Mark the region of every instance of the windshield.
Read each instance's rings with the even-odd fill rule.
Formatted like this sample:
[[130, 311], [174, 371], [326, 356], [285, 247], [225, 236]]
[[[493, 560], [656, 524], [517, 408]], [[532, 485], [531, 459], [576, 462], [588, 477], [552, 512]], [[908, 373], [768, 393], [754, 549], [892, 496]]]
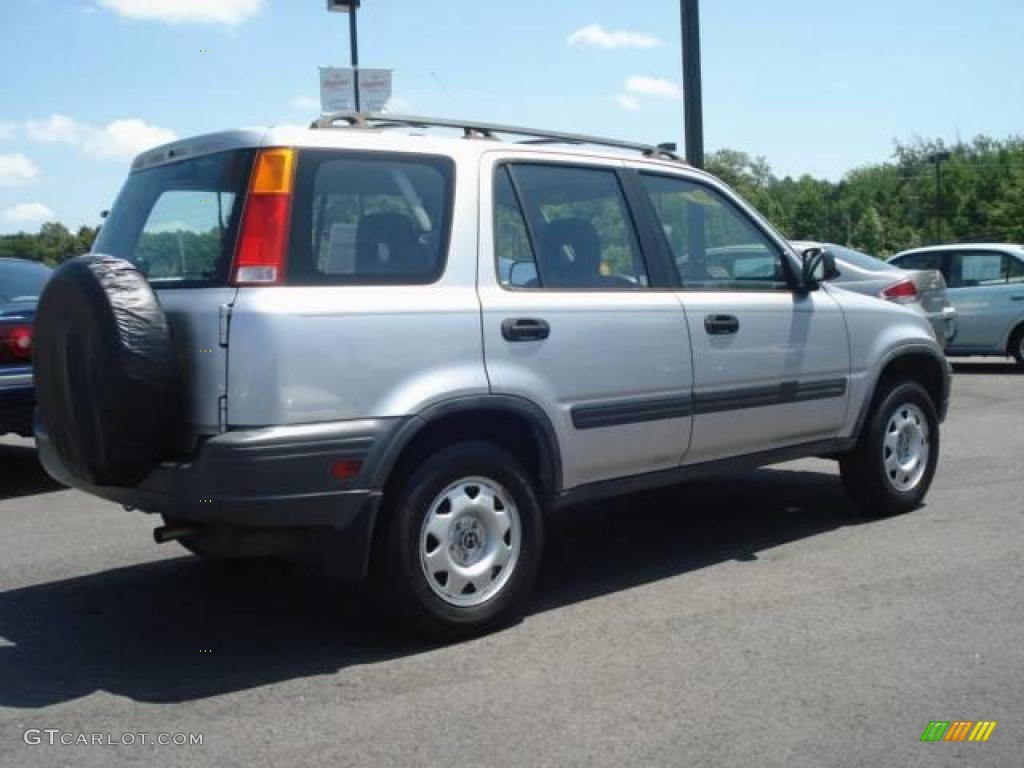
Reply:
[[35, 302], [38, 298], [44, 285], [51, 274], [51, 270], [42, 264], [12, 260], [8, 261], [0, 259], [0, 305], [16, 301]]
[[93, 247], [93, 251], [123, 258], [136, 264], [151, 282], [162, 287], [188, 287], [226, 281], [242, 206], [240, 202], [247, 184], [254, 154], [250, 149], [223, 152], [139, 171], [131, 175], [122, 190]]
[[880, 260], [871, 255], [838, 245], [829, 244], [825, 246], [834, 256], [858, 268], [876, 272], [894, 272], [901, 271], [899, 268]]

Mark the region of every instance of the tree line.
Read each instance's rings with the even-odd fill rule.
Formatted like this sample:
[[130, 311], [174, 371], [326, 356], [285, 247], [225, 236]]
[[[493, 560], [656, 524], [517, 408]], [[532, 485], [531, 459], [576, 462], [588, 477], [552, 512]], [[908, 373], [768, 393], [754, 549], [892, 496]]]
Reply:
[[[832, 242], [847, 245], [881, 257], [912, 247], [939, 242], [1024, 242], [1024, 136], [1002, 140], [980, 135], [971, 141], [945, 145], [941, 140], [897, 142], [890, 161], [861, 167], [848, 172], [839, 183], [804, 175], [798, 178], [776, 177], [766, 159], [728, 148], [709, 154], [706, 168], [722, 179], [758, 209], [789, 238]], [[36, 232], [0, 236], [0, 256], [25, 258], [55, 265], [89, 250], [100, 228], [83, 226], [74, 233], [58, 222], [47, 222]], [[936, 182], [941, 171], [941, 186]]]
[[880, 257], [921, 245], [956, 242], [1024, 242], [1024, 136], [1000, 140], [980, 135], [972, 141], [946, 145], [941, 141], [896, 142], [891, 161], [853, 169], [836, 183], [804, 175], [797, 179], [776, 177], [765, 159], [733, 150], [719, 150], [707, 157], [706, 168], [738, 191], [789, 238], [832, 242], [850, 246]]

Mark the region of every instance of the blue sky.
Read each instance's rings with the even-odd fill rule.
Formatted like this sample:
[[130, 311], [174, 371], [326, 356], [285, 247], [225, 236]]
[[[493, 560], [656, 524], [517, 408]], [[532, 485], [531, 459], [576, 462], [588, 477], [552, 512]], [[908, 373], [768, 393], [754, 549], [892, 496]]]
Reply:
[[[239, 126], [307, 122], [316, 114], [317, 66], [348, 63], [347, 17], [325, 12], [323, 0], [4, 0], [0, 23], [0, 232], [37, 229], [40, 218], [54, 218], [72, 226], [98, 223], [98, 212], [109, 206], [136, 151], [169, 138]], [[894, 138], [939, 137], [949, 141], [983, 132], [1000, 138], [1024, 132], [1024, 0], [816, 0], [704, 0], [702, 8], [706, 148], [730, 147], [766, 157], [778, 175], [808, 173], [835, 179], [854, 166], [889, 158]], [[395, 69], [396, 112], [474, 118], [653, 141], [682, 141], [678, 0], [524, 0], [514, 3], [474, 0], [364, 0], [359, 25], [362, 64]]]

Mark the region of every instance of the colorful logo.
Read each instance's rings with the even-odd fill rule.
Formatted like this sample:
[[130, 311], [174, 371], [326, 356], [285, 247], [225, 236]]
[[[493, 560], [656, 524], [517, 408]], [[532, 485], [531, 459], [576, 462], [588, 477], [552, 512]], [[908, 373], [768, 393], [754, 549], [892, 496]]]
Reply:
[[931, 721], [922, 734], [920, 741], [925, 742], [948, 741], [972, 741], [983, 742], [988, 740], [997, 724], [995, 721]]

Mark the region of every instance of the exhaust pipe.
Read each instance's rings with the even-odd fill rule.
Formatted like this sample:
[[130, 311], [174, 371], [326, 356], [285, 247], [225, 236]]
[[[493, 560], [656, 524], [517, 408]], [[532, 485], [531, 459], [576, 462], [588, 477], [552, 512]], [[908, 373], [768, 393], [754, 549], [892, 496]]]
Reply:
[[202, 528], [198, 526], [172, 524], [158, 527], [153, 531], [154, 540], [158, 544], [181, 539], [196, 535], [202, 532]]

